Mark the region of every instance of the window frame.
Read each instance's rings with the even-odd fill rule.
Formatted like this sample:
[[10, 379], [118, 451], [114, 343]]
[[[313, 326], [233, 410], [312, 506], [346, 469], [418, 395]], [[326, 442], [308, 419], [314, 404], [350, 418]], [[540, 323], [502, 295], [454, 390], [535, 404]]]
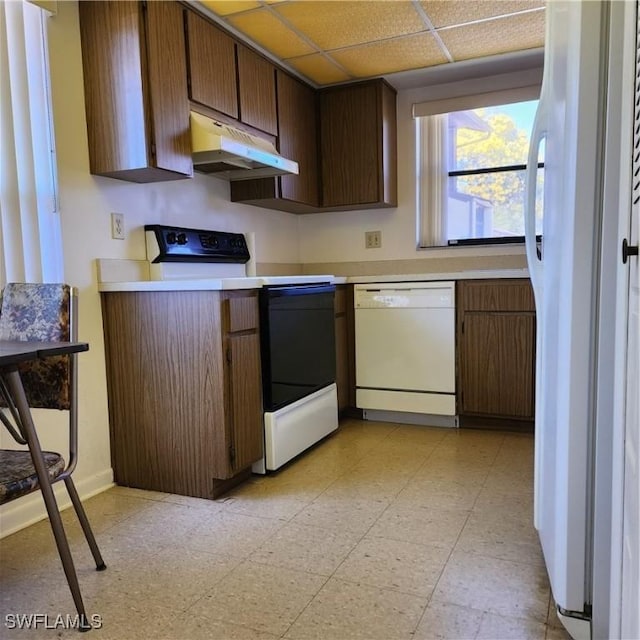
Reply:
[[[466, 246], [483, 245], [516, 244], [524, 244], [525, 240], [524, 234], [517, 236], [500, 236], [448, 239], [446, 246]], [[477, 169], [451, 170], [447, 172], [447, 178], [474, 175], [481, 175], [495, 173], [517, 171], [526, 171], [528, 165], [526, 164], [504, 165], [493, 167], [486, 167]], [[544, 162], [537, 162], [537, 169], [544, 169]], [[542, 236], [537, 236], [539, 240]]]
[[[459, 246], [470, 246], [524, 244], [524, 236], [501, 236], [481, 238], [464, 238], [449, 240], [446, 235], [449, 174], [467, 175], [510, 170], [525, 170], [527, 165], [506, 165], [497, 168], [486, 167], [476, 170], [450, 169], [449, 146], [445, 149], [433, 145], [428, 138], [435, 136], [427, 133], [434, 116], [444, 118], [453, 112], [539, 100], [542, 69], [531, 68], [521, 72], [519, 77], [515, 75], [503, 76], [486, 76], [474, 78], [474, 82], [494, 90], [478, 93], [461, 93], [456, 96], [453, 85], [434, 86], [438, 99], [412, 104], [412, 114], [416, 122], [416, 246], [418, 250], [434, 248], [449, 248]], [[439, 178], [429, 167], [432, 157], [440, 165], [444, 164]], [[447, 141], [448, 131], [443, 133], [440, 139]], [[539, 163], [538, 167], [543, 168], [545, 163]], [[439, 193], [438, 197], [434, 197], [434, 192]]]

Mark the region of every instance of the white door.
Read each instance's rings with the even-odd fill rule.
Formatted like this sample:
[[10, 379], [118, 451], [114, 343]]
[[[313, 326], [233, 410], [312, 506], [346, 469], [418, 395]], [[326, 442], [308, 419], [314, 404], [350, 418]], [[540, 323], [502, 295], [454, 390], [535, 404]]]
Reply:
[[[626, 409], [624, 418], [625, 428], [624, 478], [622, 524], [621, 638], [640, 638], [640, 467], [639, 356], [640, 347], [639, 338], [640, 330], [639, 313], [640, 299], [639, 286], [640, 256], [629, 257], [629, 289], [626, 376]], [[634, 124], [632, 205], [628, 239], [631, 245], [638, 246], [639, 240], [640, 212], [640, 135], [637, 130], [640, 125], [640, 64], [638, 60], [640, 53], [640, 22], [636, 14], [636, 104]]]

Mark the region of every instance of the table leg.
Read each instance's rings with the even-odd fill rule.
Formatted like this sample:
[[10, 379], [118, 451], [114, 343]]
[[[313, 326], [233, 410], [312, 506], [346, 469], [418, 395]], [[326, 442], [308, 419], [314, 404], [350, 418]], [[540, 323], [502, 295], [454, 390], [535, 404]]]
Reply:
[[87, 616], [81, 594], [74, 564], [58, 507], [46, 467], [28, 403], [25, 394], [18, 370], [4, 372], [6, 384], [18, 410], [23, 430], [23, 434], [27, 442], [33, 463], [39, 482], [52, 530], [67, 580], [80, 620], [80, 630], [85, 631], [92, 628]]

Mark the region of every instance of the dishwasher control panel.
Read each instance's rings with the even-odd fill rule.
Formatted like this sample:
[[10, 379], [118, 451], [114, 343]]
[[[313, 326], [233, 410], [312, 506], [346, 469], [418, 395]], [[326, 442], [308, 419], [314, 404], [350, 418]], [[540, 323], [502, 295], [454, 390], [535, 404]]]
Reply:
[[387, 283], [375, 283], [364, 285], [356, 285], [354, 291], [354, 305], [355, 309], [378, 308], [455, 308], [455, 283], [451, 281], [439, 281], [437, 282]]

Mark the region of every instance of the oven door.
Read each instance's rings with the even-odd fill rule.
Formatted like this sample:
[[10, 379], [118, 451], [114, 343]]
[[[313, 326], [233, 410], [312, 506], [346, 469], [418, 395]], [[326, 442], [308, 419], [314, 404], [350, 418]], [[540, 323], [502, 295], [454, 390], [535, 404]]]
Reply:
[[331, 384], [335, 381], [335, 323], [334, 304], [335, 286], [330, 284], [264, 287], [260, 292], [261, 347], [264, 409], [270, 413]]

